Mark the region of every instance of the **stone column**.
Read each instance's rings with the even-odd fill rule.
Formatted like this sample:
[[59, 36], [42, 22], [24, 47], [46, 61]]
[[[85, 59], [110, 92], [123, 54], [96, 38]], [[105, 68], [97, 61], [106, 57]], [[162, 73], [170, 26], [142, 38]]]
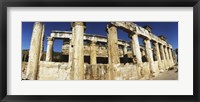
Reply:
[[163, 69], [167, 69], [166, 58], [164, 49], [164, 45], [161, 44], [160, 46], [162, 58], [163, 58], [162, 61], [163, 59], [164, 66], [165, 68]]
[[167, 46], [165, 46], [166, 59], [168, 60], [169, 58], [168, 49], [167, 51]]
[[155, 42], [154, 44], [156, 51], [155, 50], [156, 54], [155, 52], [156, 56], [157, 61], [160, 61], [161, 60], [160, 56], [160, 52], [158, 42]]
[[43, 26], [41, 41], [40, 50], [40, 58], [38, 59], [42, 60], [40, 59], [44, 60], [46, 59], [42, 59], [43, 55], [42, 57], [43, 53], [44, 47], [44, 32], [45, 30]]
[[152, 74], [156, 72], [154, 67], [153, 64], [153, 55], [152, 51], [151, 44], [150, 40], [147, 38], [145, 39], [144, 40], [145, 45], [146, 55], [147, 59], [150, 65], [150, 69]]
[[169, 47], [166, 47], [166, 48], [168, 55], [168, 62], [170, 68], [172, 66], [170, 53], [169, 51]]
[[90, 64], [97, 64], [96, 51], [96, 41], [94, 36], [92, 41], [91, 39], [90, 50]]
[[161, 69], [162, 65], [161, 67], [161, 63], [160, 52], [158, 42], [156, 42], [154, 43], [155, 49], [156, 58], [158, 62], [158, 68]]
[[170, 67], [169, 56], [167, 48], [167, 46], [165, 46], [165, 50], [166, 58], [167, 69]]
[[171, 64], [172, 67], [174, 64], [172, 53], [172, 52], [171, 48], [167, 49], [169, 50], [169, 53]]
[[138, 39], [138, 35], [136, 34], [129, 34], [129, 36], [131, 39], [131, 47], [133, 55], [134, 56], [136, 56], [137, 63], [141, 63], [142, 61], [141, 56], [140, 47]]
[[72, 64], [71, 73], [73, 73], [73, 76], [71, 76], [71, 79], [78, 80], [84, 80], [84, 51], [83, 46], [84, 48], [84, 43], [83, 39], [84, 37], [85, 23], [81, 22], [73, 22], [72, 25], [72, 32], [73, 30], [72, 34], [73, 32], [72, 37], [72, 45], [71, 43], [72, 50], [73, 52], [71, 56], [72, 58]]
[[46, 61], [52, 61], [53, 51], [53, 38], [52, 37], [48, 37], [47, 42], [48, 40], [47, 45], [46, 57]]
[[38, 72], [39, 64], [41, 52], [41, 46], [43, 37], [42, 39], [43, 36], [44, 38], [44, 26], [43, 24], [39, 22], [35, 22], [33, 29], [31, 41], [29, 53], [29, 59], [27, 69], [26, 78], [30, 80], [37, 80], [37, 76]]
[[127, 48], [128, 46], [126, 42], [123, 47], [123, 57], [124, 63], [125, 65], [128, 61], [128, 59]]
[[129, 34], [129, 37], [131, 41], [130, 40], [131, 44], [131, 47], [133, 55], [133, 58], [135, 55], [136, 59], [136, 64], [137, 62], [136, 66], [137, 65], [136, 69], [137, 67], [137, 72], [139, 80], [141, 77], [142, 79], [142, 72], [141, 71], [143, 70], [145, 72], [143, 72], [146, 76], [147, 75], [149, 74], [149, 70], [148, 69], [146, 70], [147, 69], [142, 69], [142, 56], [141, 54], [140, 47], [138, 39], [138, 34], [132, 33], [133, 34]]
[[108, 59], [110, 74], [110, 79], [113, 80], [115, 79], [116, 69], [117, 67], [120, 63], [119, 54], [118, 41], [117, 32], [117, 28], [113, 25], [109, 25], [107, 26], [108, 44], [107, 42], [108, 46]]
[[[68, 56], [70, 56], [68, 57], [68, 68], [72, 68], [72, 54], [73, 54], [73, 44], [72, 43], [74, 43], [72, 42], [72, 39], [74, 35], [73, 35], [74, 33], [73, 33], [73, 29], [72, 29], [72, 35], [70, 39], [70, 44], [69, 44], [69, 53]], [[71, 74], [73, 74], [71, 73]], [[72, 76], [73, 76], [73, 75]]]
[[162, 59], [160, 60], [165, 60], [164, 48], [162, 44], [160, 46], [160, 50]]

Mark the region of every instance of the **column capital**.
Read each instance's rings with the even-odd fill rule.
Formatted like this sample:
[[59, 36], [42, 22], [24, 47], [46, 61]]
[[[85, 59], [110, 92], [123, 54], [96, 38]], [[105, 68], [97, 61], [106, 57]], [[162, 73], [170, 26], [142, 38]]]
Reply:
[[85, 31], [86, 27], [86, 23], [84, 22], [72, 22], [71, 24], [71, 28], [75, 27], [76, 25], [83, 26]]
[[131, 40], [134, 35], [136, 36], [140, 35], [139, 34], [132, 32], [134, 33], [129, 33], [128, 36]]
[[96, 45], [96, 41], [90, 41], [90, 45], [96, 46], [94, 45]]
[[86, 23], [84, 22], [72, 22], [71, 25], [71, 27], [73, 27], [77, 25], [84, 26], [86, 26]]
[[55, 39], [53, 37], [49, 37], [48, 36], [47, 41], [53, 41]]
[[126, 41], [123, 46], [126, 47], [130, 46], [129, 45]]
[[112, 27], [116, 27], [117, 28], [116, 26], [112, 24], [108, 24], [107, 27], [108, 28]]
[[148, 41], [150, 41], [150, 39], [146, 37], [146, 38], [143, 39], [143, 42], [146, 43]]
[[112, 27], [115, 27], [117, 30], [117, 27], [116, 26], [112, 24], [108, 24], [107, 27], [106, 31], [108, 34], [108, 30]]

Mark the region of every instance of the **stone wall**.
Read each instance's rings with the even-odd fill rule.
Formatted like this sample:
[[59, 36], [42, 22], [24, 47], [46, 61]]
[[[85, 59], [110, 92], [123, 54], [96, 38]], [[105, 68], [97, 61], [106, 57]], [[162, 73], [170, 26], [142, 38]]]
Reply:
[[[70, 70], [68, 66], [68, 63], [56, 62], [54, 62], [40, 61], [39, 69], [38, 74], [37, 80], [70, 80]], [[93, 65], [89, 64], [84, 64], [85, 73], [84, 71], [85, 80], [109, 80], [109, 68], [108, 64], [97, 64]], [[116, 80], [136, 80], [139, 78], [137, 74], [137, 66], [135, 65], [120, 65], [117, 69], [115, 77]], [[148, 65], [144, 64], [143, 63], [143, 67], [148, 67]]]
[[[37, 79], [38, 80], [70, 80], [70, 68], [68, 67], [68, 63], [64, 62], [54, 62], [40, 61], [38, 74]], [[150, 63], [148, 62], [143, 62], [140, 67], [134, 64], [119, 65], [116, 69], [115, 80], [135, 80], [140, 79], [138, 75], [138, 73], [137, 69], [140, 68], [142, 69], [141, 74], [145, 77], [142, 79], [151, 79], [151, 77], [153, 77], [150, 73]], [[110, 77], [109, 68], [108, 64], [94, 64], [96, 65], [86, 64], [85, 62], [84, 67], [85, 71], [84, 73], [85, 79], [83, 80], [110, 80], [109, 77]], [[156, 70], [155, 76], [157, 76], [160, 72], [160, 70], [166, 70], [162, 68], [165, 68], [165, 63], [163, 59], [160, 64], [158, 64], [158, 61], [154, 61], [153, 66]], [[23, 63], [24, 67], [22, 69], [22, 79], [25, 79], [25, 71], [27, 66], [27, 62], [25, 62]], [[162, 65], [161, 66], [162, 69], [159, 69], [159, 65]]]

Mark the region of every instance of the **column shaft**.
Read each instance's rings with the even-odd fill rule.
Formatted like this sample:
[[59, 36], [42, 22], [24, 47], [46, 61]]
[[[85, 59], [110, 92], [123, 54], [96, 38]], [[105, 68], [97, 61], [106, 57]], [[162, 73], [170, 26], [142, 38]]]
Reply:
[[27, 69], [26, 78], [30, 80], [36, 80], [37, 78], [38, 71], [40, 58], [41, 52], [41, 46], [44, 33], [44, 26], [43, 24], [39, 22], [35, 22], [33, 29], [31, 41], [29, 53], [29, 58], [28, 65]]
[[158, 62], [158, 67], [160, 70], [162, 66], [161, 65], [161, 58], [160, 53], [159, 46], [158, 42], [156, 42], [154, 43], [155, 47], [156, 51], [155, 49], [156, 58]]
[[169, 56], [168, 52], [167, 47], [165, 47], [166, 59], [169, 60]]
[[119, 53], [118, 43], [117, 32], [117, 28], [115, 26], [111, 25], [110, 24], [107, 28], [108, 36], [108, 44], [107, 42], [108, 46], [108, 56], [109, 72], [110, 74], [109, 79], [114, 80], [116, 75], [116, 69], [119, 64], [120, 64]]
[[96, 53], [96, 42], [94, 41], [92, 41], [90, 45], [90, 64], [97, 64]]
[[47, 48], [46, 57], [46, 61], [52, 61], [53, 51], [53, 38], [49, 37], [48, 39]]
[[167, 45], [165, 48], [166, 59], [167, 69], [170, 67], [169, 56], [167, 48]]
[[109, 63], [112, 64], [119, 64], [120, 62], [119, 56], [119, 52], [117, 51], [119, 51], [118, 44], [117, 32], [117, 28], [115, 26], [111, 25], [110, 26], [109, 28], [108, 26], [108, 55]]
[[151, 47], [151, 43], [149, 39], [145, 39], [144, 41], [145, 45], [146, 55], [147, 59], [150, 64], [150, 69], [152, 73], [155, 73], [155, 68], [153, 66], [153, 55]]
[[172, 53], [172, 52], [171, 48], [167, 49], [169, 50], [169, 54], [171, 62], [171, 66], [175, 65], [174, 64]]
[[72, 25], [73, 33], [74, 33], [72, 37], [72, 44], [71, 46], [73, 47], [72, 60], [72, 70], [70, 71], [73, 71], [74, 75], [72, 79], [77, 80], [83, 80], [84, 78], [84, 48], [83, 50], [84, 45], [83, 41], [84, 33], [85, 26], [83, 22], [73, 22]]
[[163, 60], [165, 69], [167, 69], [167, 65], [165, 52], [164, 45], [161, 45], [161, 53]]
[[[136, 62], [137, 70], [138, 79], [142, 78], [142, 58], [140, 48], [138, 37], [138, 35], [136, 34], [129, 34], [129, 36], [131, 39], [130, 38], [131, 42], [131, 47], [133, 56], [133, 60], [134, 62], [132, 63], [135, 63]], [[149, 74], [149, 70], [147, 69], [143, 69], [143, 74], [144, 72], [147, 76]], [[135, 61], [135, 58], [137, 60]]]
[[141, 63], [142, 62], [141, 55], [140, 47], [138, 39], [138, 35], [137, 34], [133, 34], [129, 36], [131, 36], [131, 47], [133, 55], [134, 56], [136, 56], [137, 63]]
[[160, 52], [158, 43], [156, 42], [157, 43], [153, 43], [155, 44], [156, 54], [156, 58], [159, 62], [161, 60], [160, 56]]
[[125, 42], [125, 45], [123, 47], [123, 57], [124, 63], [125, 65], [128, 61], [127, 46], [128, 46]]

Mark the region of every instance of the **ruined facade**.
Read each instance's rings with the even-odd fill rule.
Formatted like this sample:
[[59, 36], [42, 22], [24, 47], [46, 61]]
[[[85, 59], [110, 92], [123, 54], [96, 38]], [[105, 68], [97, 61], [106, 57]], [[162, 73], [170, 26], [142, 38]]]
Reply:
[[[31, 42], [29, 53], [29, 58], [26, 73], [25, 79], [32, 80], [127, 80], [150, 79], [156, 76], [161, 72], [163, 72], [174, 66], [176, 63], [174, 59], [173, 51], [171, 45], [167, 43], [167, 40], [160, 37], [158, 37], [151, 33], [152, 28], [148, 26], [142, 27], [130, 22], [112, 22], [107, 25], [107, 37], [101, 36], [97, 34], [85, 34], [84, 32], [86, 28], [86, 23], [82, 22], [75, 22], [71, 23], [72, 31], [53, 31], [48, 38], [47, 47], [45, 61], [41, 61], [43, 51], [44, 29], [44, 24], [37, 22], [34, 25]], [[67, 56], [66, 58], [66, 62], [53, 62], [53, 44], [55, 39], [63, 39], [62, 54]], [[128, 37], [130, 38], [130, 42], [119, 40], [117, 36], [117, 29], [121, 29], [128, 33]], [[143, 40], [145, 46], [140, 46], [138, 38], [141, 37]]]

